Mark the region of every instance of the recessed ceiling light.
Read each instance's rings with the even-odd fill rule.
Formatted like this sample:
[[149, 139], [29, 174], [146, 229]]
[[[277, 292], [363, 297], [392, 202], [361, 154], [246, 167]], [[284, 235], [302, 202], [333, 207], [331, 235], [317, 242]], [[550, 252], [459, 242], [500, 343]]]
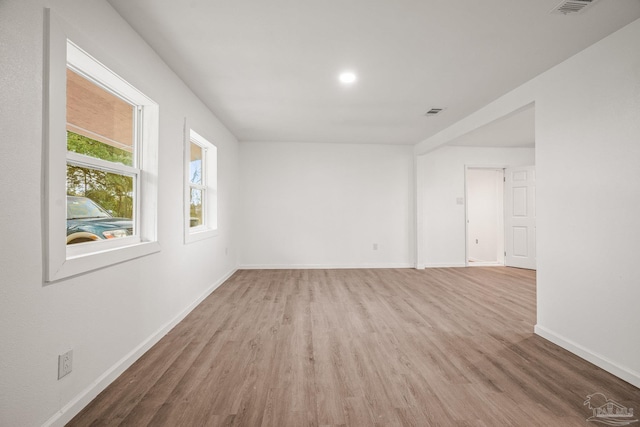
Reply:
[[354, 83], [357, 79], [357, 77], [353, 72], [348, 71], [344, 72], [343, 72], [339, 75], [339, 79], [341, 83], [346, 84], [350, 84]]

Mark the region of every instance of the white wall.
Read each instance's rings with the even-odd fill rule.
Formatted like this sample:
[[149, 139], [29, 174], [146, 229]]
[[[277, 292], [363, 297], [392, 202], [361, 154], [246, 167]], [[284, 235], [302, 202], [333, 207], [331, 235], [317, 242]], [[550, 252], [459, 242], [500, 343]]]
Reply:
[[[445, 146], [418, 157], [418, 191], [421, 207], [420, 212], [422, 233], [417, 234], [420, 240], [419, 267], [448, 267], [465, 265], [465, 166], [497, 166], [495, 167], [530, 165], [534, 164], [534, 148], [485, 148], [477, 147]], [[458, 204], [458, 199], [464, 203]]]
[[[640, 199], [640, 48], [640, 19], [495, 101], [453, 126], [416, 146], [416, 153], [424, 153], [445, 142], [533, 102], [536, 109], [537, 303], [537, 333], [635, 385], [640, 387], [640, 341], [637, 328], [640, 323], [640, 311], [637, 306], [640, 299], [640, 270], [636, 266], [638, 255]], [[428, 203], [423, 194], [417, 201], [418, 206]]]
[[[240, 265], [248, 267], [413, 267], [413, 147], [405, 146], [381, 145], [242, 142], [240, 151], [242, 200], [241, 205], [241, 244]], [[378, 243], [378, 250], [373, 250], [373, 243]]]
[[573, 350], [640, 387], [640, 308], [640, 271], [637, 267], [640, 237], [640, 69], [640, 19], [542, 76], [538, 95], [540, 109], [537, 113], [537, 168], [538, 332]]
[[[48, 421], [61, 424], [157, 339], [198, 300], [236, 268], [235, 210], [238, 187], [238, 145], [235, 139], [105, 1], [5, 0], [0, 3], [0, 165], [0, 236], [0, 341], [2, 348], [0, 359], [0, 426], [37, 426]], [[43, 284], [42, 205], [42, 163], [43, 151], [42, 132], [43, 8], [49, 4], [64, 20], [73, 24], [75, 41], [154, 100], [160, 105], [159, 191], [158, 234], [162, 252], [52, 284]], [[183, 242], [182, 173], [183, 122], [187, 115], [198, 132], [218, 145], [219, 161], [219, 233], [217, 237], [185, 246]], [[70, 349], [74, 350], [73, 373], [57, 381], [57, 356]]]
[[491, 169], [467, 169], [466, 174], [467, 239], [467, 255], [469, 260], [484, 262], [497, 262], [504, 257], [498, 257], [499, 246], [503, 248], [504, 244], [498, 245], [499, 237], [504, 239], [503, 222], [498, 218], [504, 218], [503, 199], [503, 171]]

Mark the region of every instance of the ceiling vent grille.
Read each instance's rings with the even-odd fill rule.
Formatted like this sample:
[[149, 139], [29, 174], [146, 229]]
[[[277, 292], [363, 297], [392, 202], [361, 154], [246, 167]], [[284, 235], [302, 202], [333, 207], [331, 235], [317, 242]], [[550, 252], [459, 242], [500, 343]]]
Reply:
[[433, 108], [431, 109], [425, 113], [425, 116], [430, 117], [434, 116], [438, 114], [444, 110], [444, 108]]
[[597, 0], [564, 0], [549, 13], [556, 14], [561, 14], [565, 15], [572, 14], [576, 14], [582, 12], [589, 6], [593, 5]]

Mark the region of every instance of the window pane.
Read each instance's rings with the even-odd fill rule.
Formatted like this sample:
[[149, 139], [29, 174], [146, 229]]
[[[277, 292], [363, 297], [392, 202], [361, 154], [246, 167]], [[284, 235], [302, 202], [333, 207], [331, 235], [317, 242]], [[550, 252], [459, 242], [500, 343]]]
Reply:
[[194, 184], [203, 184], [203, 179], [202, 174], [203, 170], [202, 167], [203, 151], [202, 147], [194, 143], [190, 143], [190, 157], [189, 168], [190, 166], [189, 176], [190, 182]]
[[203, 224], [203, 198], [204, 194], [203, 190], [197, 189], [192, 188], [190, 192], [190, 227], [195, 227]]
[[84, 155], [130, 166], [133, 166], [133, 153], [101, 142], [82, 135], [77, 134], [67, 130], [67, 150], [73, 152]]
[[133, 166], [134, 152], [134, 106], [68, 69], [67, 74], [67, 132], [68, 150], [100, 159]]
[[133, 225], [133, 212], [134, 200], [133, 195], [134, 181], [133, 177], [67, 164], [67, 244], [87, 242], [128, 236], [134, 234]]

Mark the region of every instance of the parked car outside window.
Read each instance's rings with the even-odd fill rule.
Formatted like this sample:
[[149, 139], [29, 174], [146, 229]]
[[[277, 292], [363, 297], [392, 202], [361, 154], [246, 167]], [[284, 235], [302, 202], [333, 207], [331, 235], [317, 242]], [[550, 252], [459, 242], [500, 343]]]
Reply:
[[109, 239], [125, 237], [133, 234], [133, 221], [128, 218], [123, 218], [113, 217], [109, 212], [89, 198], [76, 196], [67, 196], [67, 244], [72, 244]]

